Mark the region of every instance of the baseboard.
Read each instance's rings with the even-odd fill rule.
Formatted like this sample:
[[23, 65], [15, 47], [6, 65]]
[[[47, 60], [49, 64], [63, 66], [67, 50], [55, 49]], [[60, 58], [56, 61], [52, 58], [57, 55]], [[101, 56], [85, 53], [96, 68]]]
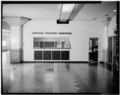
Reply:
[[24, 61], [21, 63], [90, 63], [87, 61]]

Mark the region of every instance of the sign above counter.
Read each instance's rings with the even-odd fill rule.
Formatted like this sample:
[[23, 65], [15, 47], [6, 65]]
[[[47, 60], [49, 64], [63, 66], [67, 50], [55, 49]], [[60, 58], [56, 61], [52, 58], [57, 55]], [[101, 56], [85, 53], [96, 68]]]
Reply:
[[52, 34], [57, 35], [55, 34], [66, 35], [71, 35], [73, 33], [71, 32], [32, 32], [32, 34]]

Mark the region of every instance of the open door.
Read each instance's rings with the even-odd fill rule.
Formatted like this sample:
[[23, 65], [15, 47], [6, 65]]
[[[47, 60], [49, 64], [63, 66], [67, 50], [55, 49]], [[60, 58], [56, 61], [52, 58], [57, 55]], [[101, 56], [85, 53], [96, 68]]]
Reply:
[[89, 41], [89, 64], [92, 65], [97, 65], [98, 61], [98, 38], [90, 38]]

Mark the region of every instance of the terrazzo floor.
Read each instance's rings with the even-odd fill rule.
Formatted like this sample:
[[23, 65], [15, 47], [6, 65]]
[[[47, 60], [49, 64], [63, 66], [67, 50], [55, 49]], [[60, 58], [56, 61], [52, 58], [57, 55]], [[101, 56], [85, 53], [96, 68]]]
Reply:
[[92, 93], [107, 94], [111, 94], [113, 93], [113, 89], [112, 72], [109, 71], [101, 66], [90, 66], [86, 63], [44, 63], [23, 63], [21, 64], [13, 64], [8, 67], [3, 69], [3, 91], [6, 93]]

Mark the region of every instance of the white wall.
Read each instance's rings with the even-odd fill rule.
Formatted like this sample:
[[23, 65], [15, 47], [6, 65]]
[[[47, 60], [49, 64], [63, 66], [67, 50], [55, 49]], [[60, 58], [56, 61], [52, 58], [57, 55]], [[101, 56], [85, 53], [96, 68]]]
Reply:
[[[48, 20], [50, 21], [42, 20], [32, 20], [24, 25], [23, 32], [24, 38], [23, 36], [24, 47], [23, 45], [24, 53], [24, 61], [34, 61], [34, 56], [33, 41], [33, 37], [63, 37], [70, 37], [71, 45], [70, 56], [70, 60], [73, 61], [88, 61], [88, 57], [89, 43], [89, 37], [100, 37], [101, 33], [103, 30], [103, 25], [101, 23], [93, 21], [71, 21], [70, 24], [56, 24], [56, 21]], [[46, 34], [40, 35], [32, 34], [32, 32], [72, 32], [72, 35], [61, 35], [61, 36], [57, 34], [58, 35], [44, 35]]]

